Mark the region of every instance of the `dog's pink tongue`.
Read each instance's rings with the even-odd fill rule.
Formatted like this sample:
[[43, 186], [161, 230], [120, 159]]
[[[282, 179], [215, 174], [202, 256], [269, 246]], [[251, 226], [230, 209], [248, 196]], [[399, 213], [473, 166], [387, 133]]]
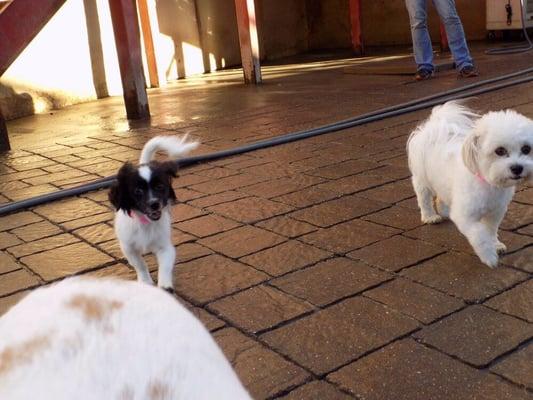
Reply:
[[141, 224], [145, 225], [150, 223], [150, 221], [146, 216], [146, 215], [134, 212], [135, 211], [131, 211], [127, 214], [132, 218], [137, 218]]
[[145, 216], [147, 215], [141, 214], [137, 214], [138, 218], [141, 224], [145, 225], [150, 223], [150, 220]]

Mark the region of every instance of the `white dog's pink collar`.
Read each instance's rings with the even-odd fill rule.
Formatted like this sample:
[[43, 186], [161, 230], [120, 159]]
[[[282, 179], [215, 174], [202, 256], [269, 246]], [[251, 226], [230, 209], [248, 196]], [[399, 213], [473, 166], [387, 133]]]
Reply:
[[484, 177], [479, 173], [476, 173], [475, 176], [481, 183], [489, 184], [488, 183]]
[[134, 211], [129, 211], [128, 214], [131, 218], [135, 218], [136, 217], [142, 225], [145, 225], [150, 223], [150, 220], [145, 216], [147, 215], [135, 213]]

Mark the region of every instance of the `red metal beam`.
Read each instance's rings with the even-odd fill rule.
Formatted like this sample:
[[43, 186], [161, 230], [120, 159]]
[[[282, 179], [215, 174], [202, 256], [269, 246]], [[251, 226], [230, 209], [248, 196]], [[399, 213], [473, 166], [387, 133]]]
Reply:
[[349, 0], [349, 8], [351, 28], [351, 39], [353, 52], [358, 56], [362, 56], [364, 53], [364, 49], [362, 37], [361, 20], [361, 0]]
[[448, 40], [444, 24], [441, 21], [439, 26], [440, 32], [440, 44], [441, 52], [449, 51], [449, 47]]
[[5, 72], [12, 63], [43, 27], [67, 0], [15, 0], [8, 4], [0, 14], [0, 76]]
[[[4, 74], [5, 72], [14, 61], [43, 27], [67, 0], [16, 0], [11, 2], [2, 2], [0, 12], [0, 76]], [[0, 112], [0, 151], [6, 151], [10, 150], [10, 144], [5, 120]]]
[[143, 70], [140, 36], [137, 12], [135, 0], [109, 0], [111, 14], [123, 89], [123, 93], [126, 109], [128, 119], [142, 119], [150, 117], [148, 101], [146, 90], [146, 83]]
[[12, 0], [0, 0], [0, 13], [1, 13], [3, 9], [7, 7], [8, 4], [10, 4]]
[[261, 83], [262, 79], [261, 75], [259, 49], [259, 44], [255, 11], [255, 0], [235, 0], [235, 6], [237, 19], [241, 56], [243, 70], [245, 83], [252, 83], [256, 84]]

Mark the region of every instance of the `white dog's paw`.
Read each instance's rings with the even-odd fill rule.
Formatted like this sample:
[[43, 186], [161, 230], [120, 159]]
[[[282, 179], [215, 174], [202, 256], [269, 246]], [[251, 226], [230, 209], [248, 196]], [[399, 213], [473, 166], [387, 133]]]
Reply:
[[421, 219], [424, 224], [436, 224], [441, 222], [445, 219], [440, 215], [436, 214], [429, 216], [423, 216]]
[[500, 254], [502, 254], [506, 252], [507, 250], [507, 246], [503, 243], [499, 241], [497, 241], [495, 245], [497, 253]]
[[479, 254], [479, 258], [483, 263], [491, 268], [496, 268], [498, 265], [499, 257], [497, 252], [495, 251], [491, 251], [493, 252], [487, 252], [484, 254]]

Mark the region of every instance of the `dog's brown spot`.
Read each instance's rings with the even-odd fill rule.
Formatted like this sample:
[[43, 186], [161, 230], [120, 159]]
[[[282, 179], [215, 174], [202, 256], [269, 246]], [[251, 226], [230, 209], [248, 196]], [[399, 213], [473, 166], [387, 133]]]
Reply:
[[103, 299], [95, 296], [80, 294], [73, 297], [67, 304], [67, 306], [81, 311], [87, 321], [97, 322], [106, 318], [114, 311], [120, 309], [124, 303], [114, 300]]
[[48, 336], [44, 335], [42, 336], [38, 336], [21, 343], [15, 346], [7, 347], [0, 353], [0, 375], [8, 372], [19, 365], [30, 362], [36, 353], [44, 349], [49, 346], [50, 340]]
[[154, 381], [149, 384], [147, 391], [147, 398], [150, 400], [170, 400], [171, 393], [169, 385], [159, 381]]

